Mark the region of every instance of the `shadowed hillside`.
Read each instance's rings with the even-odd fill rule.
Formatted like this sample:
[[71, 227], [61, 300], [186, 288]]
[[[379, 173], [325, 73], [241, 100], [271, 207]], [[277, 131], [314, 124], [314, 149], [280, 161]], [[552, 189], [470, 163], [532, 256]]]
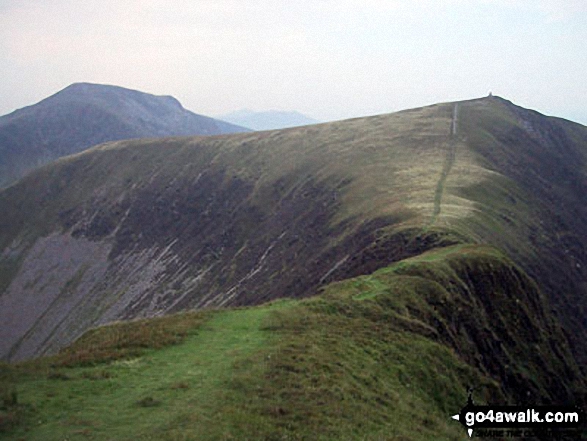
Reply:
[[183, 108], [175, 98], [169, 96], [161, 97], [119, 87], [84, 83], [77, 83], [36, 104], [0, 117], [0, 186], [5, 186], [23, 176], [27, 171], [63, 156], [76, 153], [103, 142], [125, 139], [196, 135], [207, 135], [248, 131], [241, 127], [193, 113]]
[[584, 274], [585, 240], [584, 168], [587, 140], [587, 130], [579, 125], [535, 113], [494, 97], [452, 104], [448, 103], [386, 115], [278, 131], [203, 138], [128, 141], [106, 144], [47, 166], [0, 193], [0, 206], [5, 214], [0, 221], [1, 271], [0, 319], [3, 337], [0, 349], [3, 358], [17, 360], [54, 352], [90, 327], [114, 320], [154, 316], [185, 309], [256, 304], [280, 297], [305, 297], [315, 294], [321, 285], [371, 272], [405, 258], [441, 246], [462, 243], [488, 243], [502, 249], [540, 285], [569, 335], [576, 355], [584, 354], [585, 328]]

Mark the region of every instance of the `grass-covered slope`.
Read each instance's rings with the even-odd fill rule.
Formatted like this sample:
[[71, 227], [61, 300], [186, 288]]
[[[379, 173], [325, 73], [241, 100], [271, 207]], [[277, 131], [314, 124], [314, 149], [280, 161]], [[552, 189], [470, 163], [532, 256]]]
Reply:
[[[102, 146], [44, 168], [0, 193], [0, 205], [5, 216], [0, 219], [1, 279], [0, 312], [6, 337], [0, 344], [3, 358], [20, 359], [56, 350], [91, 326], [115, 319], [157, 315], [187, 308], [258, 303], [278, 297], [311, 295], [319, 284], [348, 275], [348, 267], [359, 272], [374, 268], [361, 260], [386, 263], [415, 251], [419, 246], [408, 246], [411, 234], [400, 232], [384, 242], [402, 245], [383, 259], [362, 255], [376, 239], [376, 231], [382, 227], [408, 225], [410, 220], [426, 222], [432, 209], [435, 181], [441, 170], [443, 151], [435, 139], [445, 137], [451, 118], [451, 106], [440, 106], [403, 115], [393, 115], [291, 130], [219, 137], [120, 142]], [[413, 164], [413, 154], [435, 157], [408, 178], [401, 175]]]
[[5, 359], [17, 360], [54, 352], [91, 327], [114, 320], [161, 315], [186, 309], [258, 304], [278, 297], [308, 297], [328, 282], [369, 273], [407, 257], [438, 247], [459, 243], [489, 243], [501, 248], [537, 281], [564, 324], [578, 357], [585, 352], [585, 293], [587, 232], [581, 220], [586, 218], [584, 185], [587, 128], [516, 107], [507, 101], [494, 97], [458, 103], [448, 103], [392, 114], [285, 130], [214, 137], [119, 142], [103, 145], [41, 169], [0, 194], [0, 290], [0, 355]]
[[575, 353], [586, 363], [584, 343], [587, 339], [585, 332], [587, 328], [587, 229], [584, 221], [587, 217], [587, 129], [583, 126], [556, 118], [546, 118], [541, 114], [515, 106], [507, 101], [496, 98], [491, 105], [483, 101], [471, 102], [468, 112], [462, 112], [459, 123], [466, 136], [465, 140], [476, 163], [491, 174], [491, 178], [467, 187], [458, 184], [458, 174], [449, 183], [449, 191], [459, 197], [474, 201], [476, 206], [475, 214], [451, 223], [452, 228], [465, 229], [469, 237], [475, 237], [484, 242], [491, 243], [504, 250], [536, 280], [548, 296], [576, 348]]
[[0, 432], [5, 439], [50, 440], [118, 439], [123, 440], [239, 439], [457, 440], [466, 438], [463, 428], [449, 417], [466, 403], [467, 389], [473, 387], [476, 401], [501, 403], [579, 402], [585, 387], [573, 358], [552, 313], [544, 309], [542, 295], [532, 281], [504, 255], [493, 248], [478, 246], [457, 246], [435, 250], [379, 270], [373, 274], [328, 285], [319, 296], [305, 300], [286, 300], [250, 308], [185, 314], [108, 326], [92, 330], [58, 355], [2, 368], [3, 407], [0, 411]]

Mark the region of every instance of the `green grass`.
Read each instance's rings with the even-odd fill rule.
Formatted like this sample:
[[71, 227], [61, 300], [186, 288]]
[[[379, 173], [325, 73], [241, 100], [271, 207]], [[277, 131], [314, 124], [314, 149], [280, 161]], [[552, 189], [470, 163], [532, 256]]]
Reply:
[[[228, 311], [213, 314], [181, 343], [128, 359], [102, 363], [92, 367], [49, 368], [46, 375], [31, 371], [18, 381], [17, 389], [25, 423], [17, 430], [10, 432], [9, 439], [45, 440], [78, 439], [160, 440], [203, 439], [376, 439], [457, 439], [462, 430], [445, 417], [460, 408], [466, 396], [461, 377], [476, 380], [475, 373], [449, 350], [418, 336], [400, 332], [386, 331], [378, 324], [364, 318], [350, 319], [340, 314], [321, 311], [323, 306], [308, 302]], [[414, 424], [423, 426], [414, 431]]]
[[[107, 326], [90, 331], [59, 355], [10, 366], [0, 365], [0, 389], [4, 405], [0, 412], [0, 432], [5, 439], [50, 440], [150, 440], [430, 440], [459, 440], [466, 436], [461, 426], [449, 418], [466, 403], [467, 387], [475, 387], [476, 402], [510, 403], [527, 390], [557, 401], [558, 394], [582, 386], [562, 334], [538, 301], [538, 290], [502, 253], [490, 247], [459, 245], [431, 251], [364, 276], [328, 285], [319, 296], [305, 300], [283, 300], [256, 307], [184, 314]], [[481, 345], [503, 341], [502, 352]], [[494, 358], [480, 361], [479, 354], [492, 352]], [[496, 366], [509, 366], [509, 373], [496, 370]], [[568, 369], [564, 378], [551, 377]]]
[[235, 439], [313, 439], [322, 440], [341, 439], [372, 440], [385, 439], [394, 440], [459, 439], [463, 431], [446, 417], [466, 400], [465, 383], [483, 383], [479, 375], [445, 347], [413, 333], [393, 330], [385, 325], [385, 313], [377, 317], [378, 308], [373, 304], [351, 317], [331, 301], [321, 299], [304, 303], [273, 317], [272, 328], [281, 336], [269, 354], [262, 354], [266, 367], [257, 371], [245, 372], [234, 378], [234, 387], [247, 397], [244, 407], [239, 399], [229, 410], [229, 417], [237, 422]]
[[[13, 437], [25, 436], [30, 440], [93, 439], [161, 439], [184, 425], [200, 427], [200, 421], [205, 422], [204, 428], [211, 430], [218, 418], [220, 400], [232, 374], [235, 361], [263, 348], [269, 333], [261, 329], [261, 323], [269, 311], [280, 306], [269, 306], [264, 308], [235, 310], [221, 313], [198, 314], [186, 321], [186, 315], [166, 317], [166, 323], [155, 323], [156, 332], [145, 338], [155, 343], [148, 344], [126, 339], [144, 334], [149, 322], [131, 323], [101, 328], [90, 332], [74, 345], [59, 356], [43, 360], [40, 366], [30, 362], [23, 365], [23, 379], [17, 387], [18, 397], [25, 409], [26, 423], [21, 431], [16, 431]], [[113, 335], [120, 334], [119, 326], [127, 327], [126, 335], [113, 345]], [[168, 338], [179, 329], [187, 332], [180, 341]], [[172, 320], [182, 322], [178, 327]]]

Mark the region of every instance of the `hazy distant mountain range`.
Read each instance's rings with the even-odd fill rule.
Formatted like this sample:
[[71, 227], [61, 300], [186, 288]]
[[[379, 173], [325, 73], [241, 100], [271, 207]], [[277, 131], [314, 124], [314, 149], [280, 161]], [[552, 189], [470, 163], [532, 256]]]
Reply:
[[219, 116], [218, 118], [225, 121], [255, 130], [268, 130], [316, 124], [321, 122], [295, 111], [278, 111], [274, 110], [264, 111], [255, 111], [248, 109], [244, 109]]
[[0, 187], [11, 183], [31, 169], [66, 155], [79, 152], [100, 143], [122, 139], [198, 135], [210, 135], [248, 131], [242, 127], [193, 113], [183, 108], [179, 101], [170, 96], [157, 96], [116, 86], [76, 83], [34, 105], [17, 110], [0, 118]]

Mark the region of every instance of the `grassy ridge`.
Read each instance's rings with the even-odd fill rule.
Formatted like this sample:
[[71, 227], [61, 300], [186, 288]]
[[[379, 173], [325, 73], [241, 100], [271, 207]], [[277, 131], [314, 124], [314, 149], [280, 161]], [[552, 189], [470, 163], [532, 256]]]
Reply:
[[[2, 369], [5, 400], [3, 431], [6, 439], [159, 439], [166, 440], [211, 439], [270, 439], [463, 440], [463, 428], [449, 418], [465, 403], [467, 387], [475, 387], [475, 399], [480, 402], [515, 402], [529, 391], [545, 400], [571, 399], [582, 386], [567, 346], [548, 313], [542, 310], [538, 292], [527, 277], [497, 250], [487, 247], [460, 245], [433, 251], [380, 270], [371, 275], [331, 284], [317, 297], [306, 300], [284, 300], [253, 308], [180, 315], [101, 328], [91, 331], [59, 355]], [[467, 322], [460, 316], [474, 308], [479, 312]], [[8, 382], [15, 383], [16, 403], [12, 403]], [[547, 375], [566, 371], [557, 384]], [[528, 352], [535, 351], [541, 358], [539, 364]], [[89, 360], [87, 349], [98, 356]], [[16, 427], [10, 427], [9, 412]], [[483, 357], [492, 352], [495, 360]]]
[[[289, 130], [223, 137], [137, 141], [105, 145], [47, 167], [0, 193], [1, 233], [0, 286], [27, 286], [21, 291], [6, 289], [12, 300], [43, 298], [48, 284], [38, 282], [45, 273], [68, 286], [85, 286], [88, 292], [59, 331], [49, 333], [54, 348], [73, 338], [66, 328], [77, 323], [86, 330], [112, 297], [125, 296], [115, 318], [127, 318], [213, 305], [256, 304], [283, 296], [322, 294], [310, 300], [277, 302], [254, 308], [182, 315], [99, 328], [56, 356], [1, 369], [0, 426], [6, 439], [391, 439], [462, 439], [463, 429], [447, 417], [464, 405], [467, 387], [474, 386], [476, 401], [578, 403], [585, 390], [584, 379], [550, 305], [558, 307], [559, 317], [576, 344], [575, 358], [584, 354], [584, 285], [587, 257], [584, 198], [585, 129], [539, 116], [495, 98], [460, 103], [458, 133], [446, 162], [453, 105], [446, 104], [395, 114]], [[79, 272], [93, 264], [93, 254], [103, 256], [96, 265], [111, 272], [86, 281], [61, 277], [53, 262], [55, 255], [79, 255]], [[35, 246], [48, 234], [59, 253], [44, 256]], [[515, 264], [497, 249], [468, 243], [491, 243], [511, 256]], [[112, 248], [92, 253], [94, 243]]]
[[[60, 160], [35, 172], [17, 184], [0, 192], [0, 206], [5, 216], [0, 217], [0, 286], [6, 287], [0, 298], [10, 304], [32, 303], [27, 322], [0, 346], [1, 359], [15, 361], [56, 351], [90, 327], [117, 319], [129, 319], [196, 308], [258, 304], [284, 296], [311, 296], [322, 282], [364, 273], [405, 256], [387, 253], [363, 258], [361, 253], [372, 245], [378, 228], [388, 228], [387, 251], [396, 244], [399, 227], [418, 229], [432, 217], [435, 190], [445, 154], [443, 146], [450, 128], [452, 105], [441, 105], [397, 114], [278, 131], [202, 138], [181, 138], [114, 142]], [[87, 268], [79, 284], [67, 270]], [[60, 293], [49, 306], [33, 300], [54, 297], [56, 289]], [[68, 298], [61, 294], [66, 285], [76, 287]], [[9, 321], [3, 312], [16, 307], [0, 308], [0, 322]], [[54, 262], [64, 263], [63, 256], [71, 256], [71, 262], [55, 267]], [[54, 275], [50, 283], [43, 283], [43, 275]], [[45, 252], [47, 239], [52, 244], [50, 253]]]
[[[584, 127], [536, 114], [495, 97], [457, 103], [447, 103], [391, 114], [285, 130], [202, 138], [174, 138], [110, 143], [61, 160], [34, 173], [17, 184], [0, 192], [0, 305], [0, 323], [11, 323], [7, 313], [26, 303], [33, 305], [0, 343], [0, 358], [16, 361], [56, 351], [90, 327], [111, 321], [178, 312], [185, 309], [258, 304], [285, 296], [308, 297], [325, 283], [367, 273], [426, 250], [455, 243], [487, 243], [503, 250], [541, 286], [575, 344], [575, 357], [584, 357], [586, 298], [583, 280], [587, 277], [586, 207], [587, 133]], [[35, 301], [54, 297], [50, 304]], [[45, 284], [47, 273], [55, 277]]]
[[[547, 118], [537, 112], [517, 107], [507, 100], [493, 97], [492, 99], [472, 101], [460, 106], [459, 129], [465, 137], [467, 148], [457, 149], [457, 156], [466, 154], [466, 162], [474, 163], [474, 167], [456, 167], [447, 181], [447, 189], [454, 201], [473, 201], [474, 205], [468, 215], [450, 219], [450, 228], [480, 242], [489, 243], [504, 251], [538, 283], [554, 308], [574, 347], [574, 355], [583, 366], [587, 361], [583, 346], [587, 340], [584, 316], [587, 312], [585, 285], [587, 253], [587, 231], [584, 220], [587, 216], [587, 210], [584, 198], [587, 193], [587, 132], [584, 126], [556, 118]], [[468, 174], [483, 176], [482, 180], [466, 183]]]

